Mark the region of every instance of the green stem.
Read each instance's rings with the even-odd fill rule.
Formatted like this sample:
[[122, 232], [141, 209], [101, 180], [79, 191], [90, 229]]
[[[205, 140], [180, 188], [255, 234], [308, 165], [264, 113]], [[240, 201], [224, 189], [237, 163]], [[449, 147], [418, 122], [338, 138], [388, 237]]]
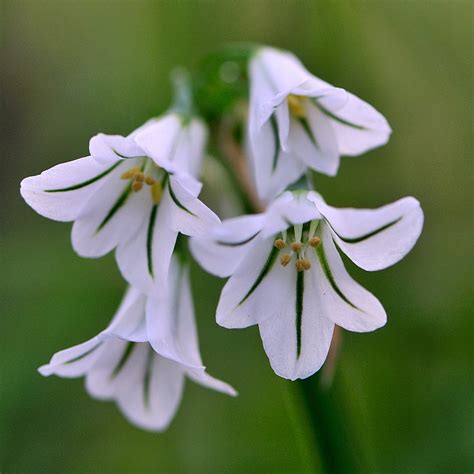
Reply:
[[296, 382], [301, 393], [301, 399], [304, 405], [310, 426], [319, 449], [322, 468], [325, 473], [351, 473], [364, 472], [366, 463], [359, 447], [359, 438], [352, 432], [351, 421], [344, 398], [337, 386], [327, 386], [323, 382], [322, 377], [319, 373], [309, 378]]

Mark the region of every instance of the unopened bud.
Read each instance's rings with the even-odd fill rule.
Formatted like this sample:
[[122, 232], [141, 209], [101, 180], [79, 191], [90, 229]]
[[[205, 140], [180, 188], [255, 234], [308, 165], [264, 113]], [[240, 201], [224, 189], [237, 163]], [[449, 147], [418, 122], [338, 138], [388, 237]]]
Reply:
[[286, 244], [285, 244], [284, 240], [280, 239], [276, 239], [278, 240], [275, 240], [274, 245], [277, 249], [281, 250], [281, 249], [285, 248]]
[[291, 256], [289, 254], [285, 254], [280, 257], [280, 262], [282, 266], [287, 266], [291, 260]]
[[316, 247], [321, 243], [321, 239], [317, 236], [310, 239], [309, 243], [312, 247]]
[[302, 248], [302, 244], [299, 242], [293, 242], [291, 245], [291, 249], [295, 252], [300, 252]]

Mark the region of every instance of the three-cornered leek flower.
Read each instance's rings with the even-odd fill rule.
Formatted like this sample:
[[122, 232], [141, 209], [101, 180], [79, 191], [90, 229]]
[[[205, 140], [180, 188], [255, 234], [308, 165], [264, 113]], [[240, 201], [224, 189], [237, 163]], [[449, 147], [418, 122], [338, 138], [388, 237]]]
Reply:
[[268, 47], [257, 49], [249, 65], [250, 87], [250, 105], [248, 131], [249, 153], [254, 171], [256, 185], [262, 199], [272, 198], [301, 176], [308, 167], [332, 177], [337, 173], [341, 155], [358, 155], [387, 142], [391, 131], [386, 119], [370, 105], [345, 90], [334, 87], [309, 73], [293, 54]]
[[46, 377], [53, 374], [69, 378], [85, 376], [87, 392], [93, 397], [104, 400], [115, 400], [120, 409], [131, 422], [146, 429], [158, 431], [164, 430], [172, 420], [181, 401], [186, 377], [201, 385], [233, 396], [238, 395], [231, 386], [208, 375], [203, 366], [199, 350], [188, 271], [185, 267], [179, 264], [174, 265], [172, 302], [153, 309], [151, 316], [156, 321], [150, 322], [150, 305], [161, 305], [161, 301], [152, 301], [135, 288], [130, 287], [110, 325], [97, 336], [81, 344], [56, 353], [47, 365], [40, 367], [39, 372]]
[[217, 323], [228, 328], [242, 328], [258, 324], [266, 353], [275, 372], [282, 377], [290, 379], [305, 378], [319, 370], [327, 356], [335, 324], [351, 331], [364, 332], [375, 330], [386, 323], [386, 314], [380, 302], [350, 277], [345, 268], [337, 248], [347, 255], [357, 266], [369, 271], [380, 270], [398, 262], [411, 250], [420, 235], [423, 223], [423, 214], [418, 201], [410, 196], [377, 209], [338, 209], [327, 205], [318, 193], [305, 191], [291, 192], [287, 191], [274, 201], [263, 214], [233, 218], [225, 221], [210, 232], [208, 237], [191, 239], [192, 254], [207, 271], [222, 277], [230, 277], [222, 291], [217, 309]]
[[36, 176], [24, 179], [21, 184], [21, 194], [28, 204], [41, 215], [59, 221], [74, 221], [72, 232], [72, 244], [78, 254], [85, 257], [99, 257], [116, 248], [116, 256], [119, 267], [128, 282], [146, 292], [150, 292], [155, 282], [160, 280], [165, 283], [170, 260], [178, 233], [197, 235], [203, 232], [206, 227], [219, 221], [218, 217], [198, 199], [202, 184], [195, 179], [199, 170], [207, 132], [203, 123], [198, 119], [182, 117], [171, 112], [159, 119], [151, 120], [128, 136], [98, 134], [91, 139], [89, 147], [90, 156], [58, 165]]

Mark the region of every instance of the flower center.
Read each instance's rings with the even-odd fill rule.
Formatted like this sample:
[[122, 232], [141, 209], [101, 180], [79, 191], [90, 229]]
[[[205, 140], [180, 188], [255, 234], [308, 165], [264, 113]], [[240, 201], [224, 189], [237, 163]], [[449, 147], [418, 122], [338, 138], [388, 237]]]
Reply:
[[307, 223], [296, 225], [282, 232], [281, 238], [277, 238], [274, 242], [274, 246], [280, 251], [280, 264], [285, 267], [295, 258], [295, 268], [299, 272], [311, 269], [311, 261], [306, 256], [306, 251], [309, 246], [315, 249], [321, 242], [321, 238], [315, 235], [320, 220], [315, 220]]
[[290, 112], [294, 117], [299, 118], [305, 118], [306, 116], [305, 104], [303, 103], [306, 101], [306, 97], [297, 95], [289, 94], [287, 100]]
[[162, 182], [164, 177], [166, 176], [158, 166], [150, 160], [147, 160], [143, 167], [135, 166], [130, 168], [121, 175], [121, 179], [131, 181], [131, 188], [133, 192], [140, 192], [145, 185], [149, 186], [151, 197], [153, 204], [158, 204], [161, 198], [163, 189]]

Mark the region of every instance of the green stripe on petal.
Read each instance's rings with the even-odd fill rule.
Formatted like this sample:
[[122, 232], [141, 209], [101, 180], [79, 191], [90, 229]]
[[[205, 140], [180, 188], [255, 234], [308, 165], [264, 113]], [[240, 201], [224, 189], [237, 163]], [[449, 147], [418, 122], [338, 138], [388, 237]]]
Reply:
[[237, 306], [238, 306], [244, 303], [256, 289], [268, 274], [272, 268], [277, 258], [279, 251], [278, 249], [272, 246], [271, 251], [259, 275], [252, 286], [244, 297]]
[[193, 216], [196, 217], [197, 217], [194, 213], [185, 207], [178, 199], [173, 191], [171, 184], [169, 182], [168, 186], [169, 192], [172, 199], [176, 206]]
[[125, 189], [119, 197], [113, 206], [98, 227], [96, 232], [98, 233], [111, 219], [117, 212], [125, 203], [130, 195], [132, 191], [132, 183], [130, 183]]
[[343, 293], [338, 287], [331, 270], [328, 264], [325, 252], [323, 243], [321, 243], [315, 250], [317, 256], [321, 264], [322, 269], [330, 284], [333, 289], [338, 295], [341, 299], [353, 308], [357, 310], [362, 311], [358, 307], [353, 304]]
[[319, 149], [320, 148], [316, 139], [311, 129], [307, 119], [303, 117], [298, 117], [298, 122], [302, 125], [303, 129], [308, 136], [310, 140], [314, 145], [315, 147]]
[[130, 355], [134, 345], [135, 344], [131, 342], [127, 342], [127, 346], [126, 346], [118, 363], [114, 369], [111, 375], [112, 378], [116, 377], [120, 371], [124, 366]]
[[360, 130], [368, 130], [368, 128], [367, 127], [356, 124], [353, 123], [339, 117], [327, 109], [322, 106], [317, 100], [313, 100], [314, 105], [323, 113], [330, 118], [338, 122], [343, 125], [347, 126]]
[[154, 229], [154, 224], [155, 224], [158, 205], [154, 205], [151, 210], [149, 222], [147, 232], [147, 240], [146, 244], [147, 252], [147, 261], [148, 271], [151, 277], [153, 277], [153, 257], [152, 248]]
[[107, 175], [123, 162], [117, 162], [106, 170], [94, 177], [80, 183], [63, 188], [45, 190], [44, 192], [52, 193], [73, 191], [87, 186], [99, 180]]
[[280, 150], [280, 143], [278, 129], [278, 124], [276, 119], [274, 115], [273, 114], [270, 118], [270, 122], [272, 129], [272, 130], [274, 137], [274, 149], [275, 147], [272, 163], [272, 170], [274, 173], [277, 167], [277, 166]]
[[403, 216], [369, 233], [359, 237], [353, 238], [346, 238], [341, 236], [331, 227], [338, 237], [345, 242], [350, 244], [357, 243], [361, 242], [374, 236], [393, 226], [402, 220]]
[[296, 311], [296, 318], [295, 323], [296, 327], [297, 351], [297, 358], [299, 358], [301, 352], [302, 340], [302, 326], [303, 306], [304, 284], [304, 271], [297, 272], [296, 289], [296, 303], [295, 307]]
[[230, 242], [220, 241], [216, 241], [217, 244], [224, 246], [234, 247], [244, 245], [248, 243], [252, 240], [258, 235], [260, 231], [258, 232], [246, 239], [238, 242]]
[[152, 368], [154, 352], [149, 347], [148, 350], [146, 365], [146, 370], [144, 376], [143, 389], [144, 405], [148, 407], [150, 402], [150, 384], [152, 372]]

